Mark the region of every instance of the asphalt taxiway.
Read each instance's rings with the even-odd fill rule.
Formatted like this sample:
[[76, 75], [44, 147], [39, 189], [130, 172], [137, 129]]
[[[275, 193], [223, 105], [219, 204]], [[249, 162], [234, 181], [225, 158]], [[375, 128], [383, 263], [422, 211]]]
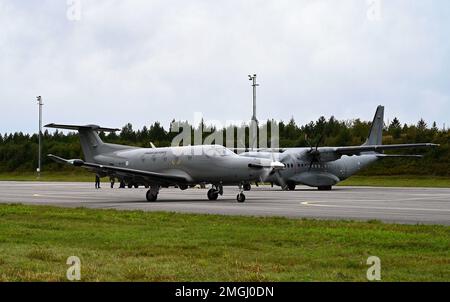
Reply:
[[224, 187], [224, 195], [216, 201], [208, 201], [206, 195], [207, 190], [194, 188], [183, 191], [175, 188], [161, 189], [157, 202], [147, 202], [145, 198], [146, 189], [110, 189], [109, 184], [104, 183], [102, 189], [96, 191], [92, 183], [18, 182], [0, 182], [0, 203], [18, 203], [40, 205], [51, 205], [69, 207], [81, 207], [126, 210], [163, 211], [235, 215], [268, 216], [280, 216], [302, 218], [359, 220], [370, 220], [374, 219], [389, 222], [416, 224], [437, 224], [450, 225], [450, 188], [396, 188], [374, 187], [334, 187], [332, 191], [319, 191], [313, 188], [300, 187], [295, 191], [285, 191], [267, 186], [257, 188], [253, 187], [251, 191], [245, 193], [247, 198], [246, 202], [241, 204], [236, 202], [237, 187]]

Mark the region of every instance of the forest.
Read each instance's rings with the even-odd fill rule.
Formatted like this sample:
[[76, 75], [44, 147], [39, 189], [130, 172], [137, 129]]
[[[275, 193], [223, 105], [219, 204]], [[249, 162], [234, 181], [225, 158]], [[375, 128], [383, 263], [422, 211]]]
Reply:
[[[422, 119], [413, 125], [402, 124], [396, 117], [389, 124], [385, 125], [383, 135], [383, 144], [421, 143], [428, 142], [440, 144], [440, 148], [426, 149], [415, 149], [398, 152], [396, 154], [421, 154], [425, 157], [421, 159], [383, 159], [359, 174], [366, 175], [419, 175], [450, 176], [450, 131], [445, 129], [438, 129], [435, 122], [429, 125]], [[318, 143], [322, 146], [338, 146], [361, 145], [366, 139], [370, 129], [371, 123], [359, 119], [340, 121], [331, 116], [328, 120], [323, 116], [316, 120], [304, 125], [298, 125], [293, 118], [288, 122], [279, 122], [279, 141], [280, 147], [308, 147]], [[36, 170], [38, 163], [38, 134], [31, 134], [18, 133], [0, 134], [0, 173], [18, 172], [32, 172]], [[119, 133], [99, 133], [104, 142], [144, 147], [150, 147], [150, 142], [159, 147], [170, 146], [173, 138], [179, 134], [164, 128], [158, 121], [150, 125], [137, 130], [129, 123], [124, 126]], [[64, 133], [60, 131], [51, 131], [45, 130], [42, 137], [42, 166], [44, 171], [59, 171], [63, 169], [69, 171], [72, 167], [65, 167], [48, 159], [45, 154], [53, 154], [66, 158], [83, 158], [78, 136], [75, 132]], [[259, 129], [271, 127], [271, 121], [259, 122]], [[177, 122], [173, 121], [172, 125], [178, 124], [179, 127], [187, 126], [188, 122]], [[193, 128], [191, 133], [193, 138], [194, 132], [204, 128], [199, 125]], [[245, 129], [245, 125], [231, 126], [236, 134], [239, 127]], [[204, 131], [203, 138], [212, 133]], [[234, 146], [238, 146], [238, 142], [234, 141]], [[246, 144], [248, 146], [248, 138]]]

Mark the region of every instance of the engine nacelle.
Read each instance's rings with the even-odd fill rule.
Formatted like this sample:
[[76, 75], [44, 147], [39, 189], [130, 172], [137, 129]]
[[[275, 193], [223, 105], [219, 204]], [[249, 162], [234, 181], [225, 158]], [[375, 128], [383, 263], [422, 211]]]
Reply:
[[342, 155], [338, 154], [333, 148], [321, 148], [319, 153], [318, 158], [320, 162], [329, 162], [334, 161], [340, 159]]

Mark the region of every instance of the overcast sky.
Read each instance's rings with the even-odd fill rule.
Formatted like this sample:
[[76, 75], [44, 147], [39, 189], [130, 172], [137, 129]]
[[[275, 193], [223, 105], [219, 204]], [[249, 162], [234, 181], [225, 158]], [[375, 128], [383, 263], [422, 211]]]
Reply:
[[248, 120], [251, 115], [251, 89], [247, 74], [258, 73], [258, 119], [270, 118], [289, 120], [292, 116], [300, 123], [316, 120], [321, 115], [347, 119], [361, 118], [370, 121], [378, 103], [385, 105], [386, 121], [396, 116], [403, 122], [414, 123], [422, 117], [430, 124], [435, 120], [441, 129], [443, 123], [450, 127], [450, 1], [392, 0], [327, 0], [288, 1], [238, 0], [217, 1], [177, 0], [116, 0], [62, 0], [34, 1], [0, 0], [0, 133], [15, 131], [36, 132], [38, 109], [34, 97], [42, 94], [44, 102], [44, 122], [81, 124], [94, 123], [110, 127], [120, 127], [129, 122], [138, 127], [160, 121], [167, 127], [172, 119], [193, 121], [195, 112], [202, 112], [205, 120]]

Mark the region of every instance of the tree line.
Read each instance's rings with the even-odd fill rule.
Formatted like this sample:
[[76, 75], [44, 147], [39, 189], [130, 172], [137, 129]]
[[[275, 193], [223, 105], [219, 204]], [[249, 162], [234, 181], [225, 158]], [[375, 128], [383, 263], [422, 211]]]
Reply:
[[[383, 139], [383, 144], [394, 144], [430, 142], [440, 144], [440, 148], [399, 151], [395, 154], [424, 154], [424, 159], [384, 159], [360, 173], [367, 175], [397, 175], [404, 174], [450, 176], [450, 130], [438, 129], [435, 123], [429, 125], [422, 119], [415, 125], [403, 124], [396, 117], [389, 124], [384, 126]], [[322, 116], [317, 120], [304, 125], [298, 125], [293, 118], [288, 122], [279, 122], [279, 141], [280, 147], [308, 147], [319, 142], [321, 146], [338, 146], [361, 145], [366, 139], [372, 123], [358, 119], [342, 121], [337, 120], [333, 116], [328, 119]], [[18, 132], [0, 135], [0, 173], [15, 172], [28, 172], [35, 171], [38, 163], [38, 134], [33, 135]], [[148, 127], [146, 126], [136, 131], [130, 123], [126, 124], [119, 133], [100, 133], [101, 138], [106, 142], [120, 144], [132, 145], [140, 147], [150, 147], [150, 141], [159, 147], [170, 146], [173, 138], [179, 134], [164, 128], [159, 122], [155, 122]], [[64, 167], [48, 159], [45, 154], [53, 154], [66, 158], [82, 158], [83, 156], [77, 133], [73, 132], [65, 133], [58, 131], [51, 132], [47, 130], [43, 133], [42, 164], [44, 171], [51, 171], [70, 170], [70, 167]], [[235, 132], [233, 145], [237, 147], [236, 136], [239, 127], [244, 129], [245, 125], [231, 126]], [[259, 129], [271, 127], [271, 120], [259, 124]], [[194, 132], [204, 128], [199, 125], [193, 128], [191, 136], [194, 137]], [[188, 122], [177, 122], [179, 126], [189, 126]], [[203, 132], [203, 139], [211, 133]], [[212, 127], [211, 131], [218, 130]], [[248, 134], [246, 143], [248, 147]]]

